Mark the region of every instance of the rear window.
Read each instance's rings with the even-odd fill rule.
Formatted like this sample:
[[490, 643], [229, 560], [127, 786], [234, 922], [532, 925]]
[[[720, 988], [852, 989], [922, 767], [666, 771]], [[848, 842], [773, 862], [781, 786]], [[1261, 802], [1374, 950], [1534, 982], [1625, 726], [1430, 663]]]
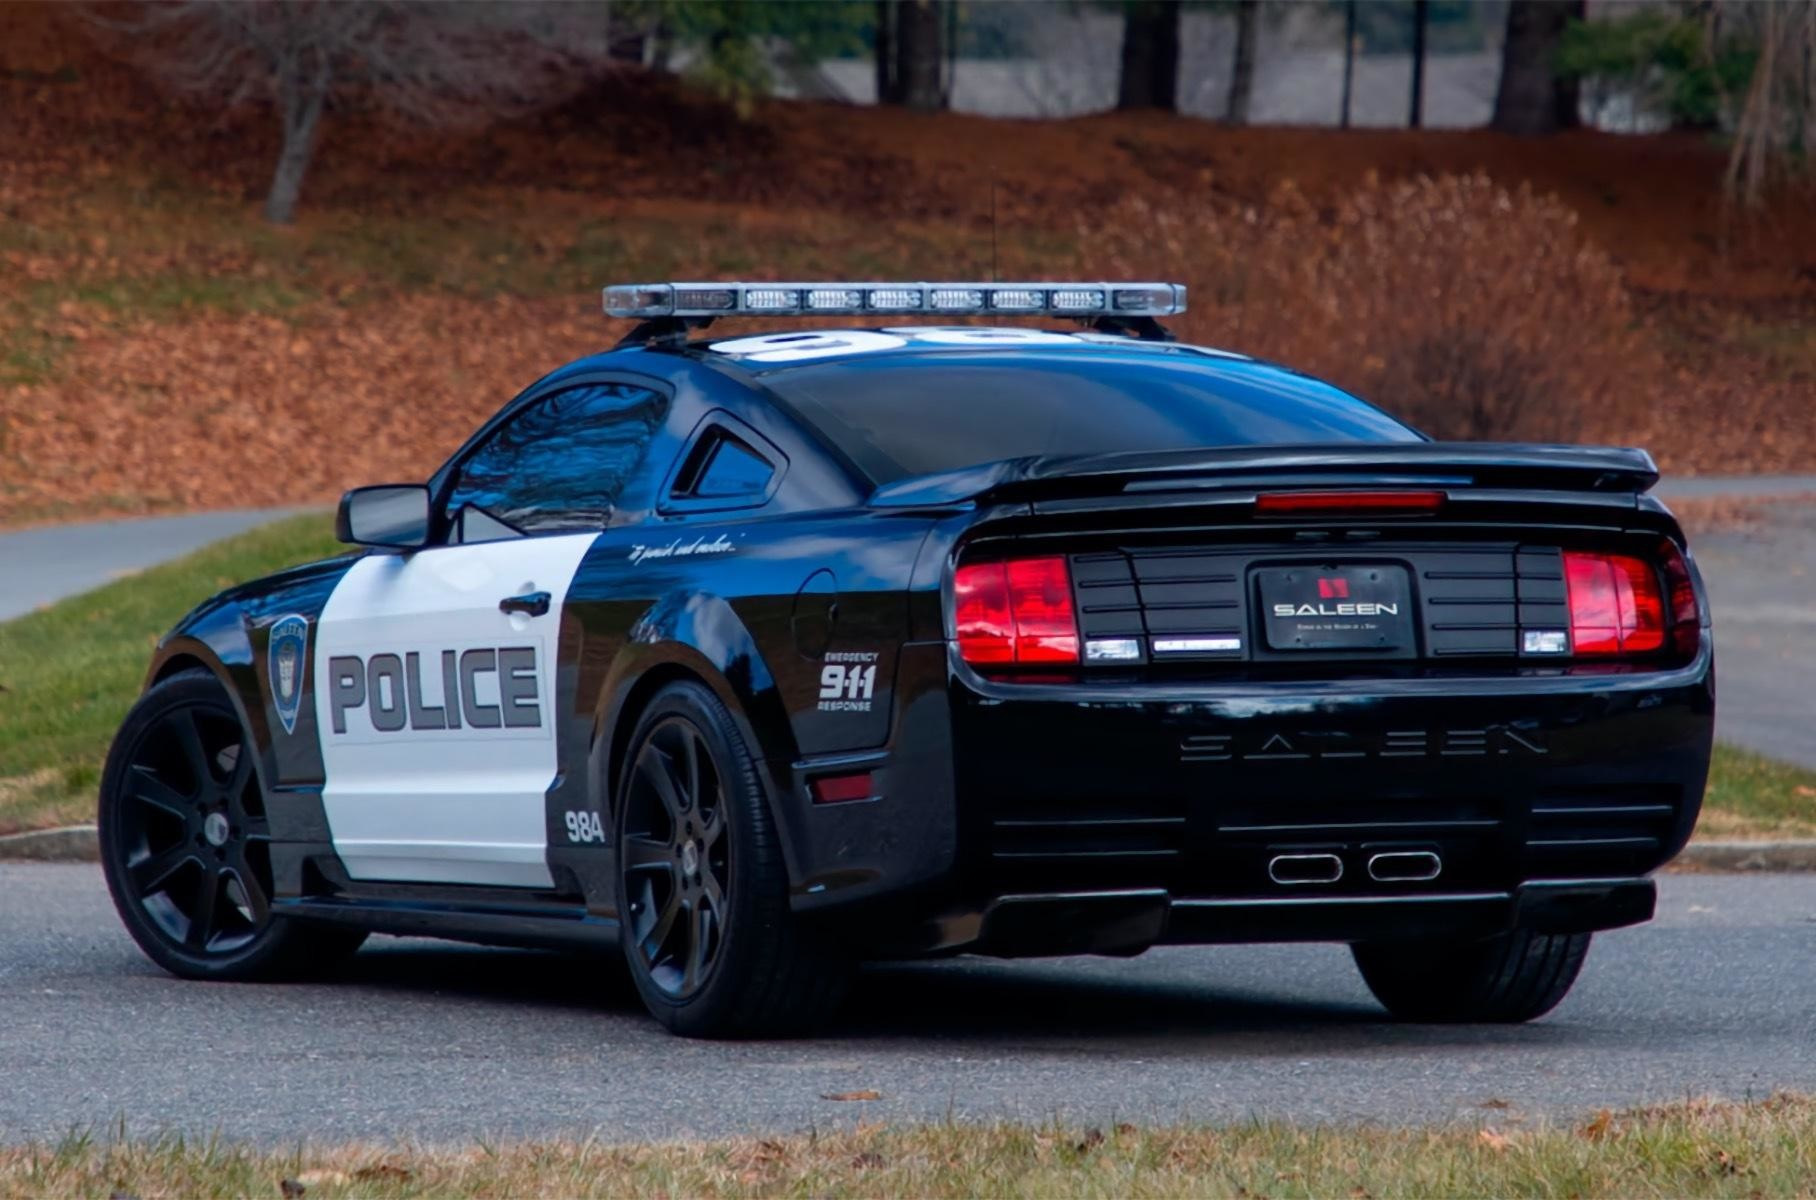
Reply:
[[1037, 357], [994, 352], [881, 357], [790, 367], [766, 374], [763, 381], [878, 483], [1008, 458], [1245, 445], [1421, 441], [1422, 435], [1358, 398], [1315, 380], [1268, 364], [1157, 353], [1105, 355], [1070, 351]]

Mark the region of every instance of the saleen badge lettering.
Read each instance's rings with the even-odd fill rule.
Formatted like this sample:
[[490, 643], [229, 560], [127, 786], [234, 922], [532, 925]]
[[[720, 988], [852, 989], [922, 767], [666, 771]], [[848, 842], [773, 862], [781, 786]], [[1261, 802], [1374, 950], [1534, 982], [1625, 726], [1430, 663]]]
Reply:
[[1396, 603], [1370, 602], [1346, 602], [1334, 604], [1276, 604], [1272, 606], [1275, 617], [1311, 616], [1318, 617], [1398, 615], [1400, 606]]
[[725, 554], [733, 552], [737, 547], [722, 534], [708, 542], [703, 536], [690, 542], [678, 539], [664, 546], [633, 545], [628, 554], [629, 561], [633, 564], [659, 559]]
[[363, 711], [373, 730], [382, 733], [447, 730], [526, 729], [542, 727], [536, 648], [528, 646], [443, 650], [429, 660], [428, 670], [439, 685], [433, 698], [424, 694], [424, 654], [416, 652], [336, 656], [329, 658], [328, 675], [332, 733], [347, 735], [350, 712]]
[[286, 734], [293, 734], [299, 714], [308, 631], [308, 621], [300, 615], [292, 614], [281, 618], [272, 625], [268, 647], [267, 672], [274, 708]]
[[827, 712], [868, 712], [872, 709], [878, 654], [874, 652], [831, 652], [825, 655], [826, 664], [822, 669], [818, 709]]
[[1470, 729], [1404, 730], [1358, 733], [1337, 730], [1186, 735], [1179, 744], [1182, 762], [1248, 761], [1291, 761], [1390, 758], [1541, 756], [1548, 753], [1542, 735], [1536, 730], [1517, 730], [1504, 726]]

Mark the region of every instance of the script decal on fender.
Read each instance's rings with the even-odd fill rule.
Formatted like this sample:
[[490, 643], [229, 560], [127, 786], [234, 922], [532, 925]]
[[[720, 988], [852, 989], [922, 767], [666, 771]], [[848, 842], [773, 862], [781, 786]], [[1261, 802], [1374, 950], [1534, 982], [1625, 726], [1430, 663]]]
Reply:
[[267, 675], [275, 710], [286, 734], [293, 734], [299, 714], [307, 649], [308, 621], [302, 615], [291, 614], [280, 618], [272, 625], [268, 644]]
[[726, 554], [736, 551], [736, 545], [721, 533], [709, 542], [702, 536], [689, 541], [677, 539], [664, 546], [634, 544], [628, 554], [629, 563], [636, 564], [651, 560]]

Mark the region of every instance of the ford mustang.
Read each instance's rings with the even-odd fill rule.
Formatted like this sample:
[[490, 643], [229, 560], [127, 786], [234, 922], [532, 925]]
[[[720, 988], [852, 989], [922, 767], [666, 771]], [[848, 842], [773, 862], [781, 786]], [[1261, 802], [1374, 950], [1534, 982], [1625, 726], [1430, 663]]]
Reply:
[[[912, 955], [1132, 955], [1159, 943], [1346, 942], [1368, 986], [1394, 1016], [1417, 1021], [1523, 1021], [1547, 1012], [1572, 986], [1594, 933], [1650, 918], [1656, 870], [1685, 844], [1700, 808], [1713, 734], [1713, 668], [1707, 606], [1679, 524], [1649, 492], [1658, 472], [1639, 449], [1435, 442], [1356, 396], [1279, 366], [1173, 340], [1159, 321], [1186, 307], [1178, 284], [1092, 283], [676, 283], [608, 287], [606, 311], [642, 322], [615, 348], [559, 368], [511, 400], [426, 481], [356, 488], [341, 500], [336, 528], [352, 552], [232, 588], [202, 604], [163, 638], [106, 763], [98, 815], [106, 876], [124, 924], [152, 960], [199, 980], [286, 976], [329, 965], [375, 932], [622, 954], [648, 1010], [677, 1034], [730, 1036], [815, 1028], [832, 1010], [855, 961]], [[713, 339], [706, 328], [723, 317], [818, 318], [820, 324]], [[964, 323], [990, 317], [1045, 317], [1050, 328]]]

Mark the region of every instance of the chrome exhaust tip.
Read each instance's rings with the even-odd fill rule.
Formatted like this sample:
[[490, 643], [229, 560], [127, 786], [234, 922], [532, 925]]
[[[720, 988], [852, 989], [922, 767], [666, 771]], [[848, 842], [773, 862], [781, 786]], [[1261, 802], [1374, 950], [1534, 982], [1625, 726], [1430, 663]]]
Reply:
[[1442, 868], [1440, 855], [1429, 851], [1394, 851], [1374, 854], [1368, 859], [1367, 868], [1370, 878], [1378, 882], [1422, 882], [1437, 878]]
[[1278, 854], [1268, 863], [1268, 874], [1274, 883], [1284, 885], [1317, 884], [1335, 883], [1342, 878], [1344, 867], [1341, 858], [1333, 853]]

